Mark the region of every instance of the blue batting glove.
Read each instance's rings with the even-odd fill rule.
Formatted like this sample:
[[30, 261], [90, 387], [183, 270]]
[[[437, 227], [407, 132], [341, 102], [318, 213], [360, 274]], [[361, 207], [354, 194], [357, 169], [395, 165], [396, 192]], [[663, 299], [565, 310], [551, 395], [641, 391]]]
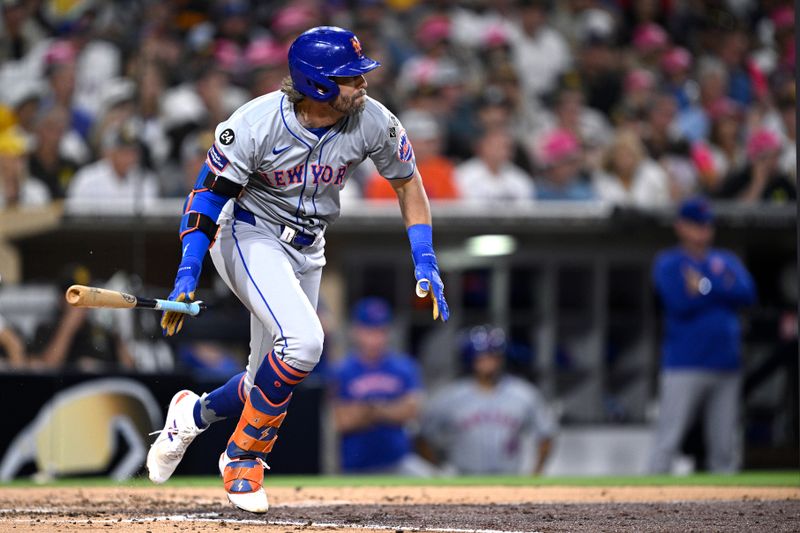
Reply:
[[[202, 263], [193, 257], [189, 256], [184, 258], [179, 266], [174, 287], [167, 300], [183, 302], [190, 302], [194, 300], [196, 287], [199, 279], [202, 267]], [[184, 313], [180, 313], [169, 311], [165, 311], [162, 316], [161, 322], [162, 332], [165, 336], [171, 336], [178, 333], [181, 329], [186, 315]]]
[[449, 308], [444, 295], [444, 286], [436, 263], [420, 263], [415, 268], [415, 278], [417, 279], [416, 292], [417, 296], [422, 298], [430, 295], [433, 302], [433, 319], [436, 320], [441, 316], [442, 321], [446, 322], [449, 317]]
[[407, 231], [411, 246], [412, 256], [415, 265], [416, 291], [417, 296], [421, 298], [430, 296], [433, 302], [433, 319], [437, 320], [441, 316], [443, 322], [449, 319], [449, 309], [444, 296], [444, 286], [440, 276], [438, 266], [432, 244], [432, 227], [428, 224], [416, 224], [409, 227]]

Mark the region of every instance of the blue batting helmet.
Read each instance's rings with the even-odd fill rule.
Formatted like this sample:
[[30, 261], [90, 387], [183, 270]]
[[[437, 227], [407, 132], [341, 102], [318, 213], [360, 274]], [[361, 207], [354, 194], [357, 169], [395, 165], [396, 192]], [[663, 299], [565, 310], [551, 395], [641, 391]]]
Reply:
[[487, 324], [473, 327], [464, 334], [464, 340], [462, 348], [462, 356], [464, 361], [467, 365], [471, 365], [474, 360], [479, 354], [490, 353], [498, 353], [504, 355], [507, 349], [507, 341], [505, 332], [501, 328]]
[[380, 63], [365, 56], [362, 51], [360, 42], [353, 32], [340, 28], [331, 26], [322, 26], [310, 29], [297, 37], [290, 47], [288, 54], [289, 69], [294, 88], [304, 95], [318, 101], [326, 102], [335, 98], [339, 93], [339, 87], [330, 77], [346, 77], [362, 75], [378, 67]]

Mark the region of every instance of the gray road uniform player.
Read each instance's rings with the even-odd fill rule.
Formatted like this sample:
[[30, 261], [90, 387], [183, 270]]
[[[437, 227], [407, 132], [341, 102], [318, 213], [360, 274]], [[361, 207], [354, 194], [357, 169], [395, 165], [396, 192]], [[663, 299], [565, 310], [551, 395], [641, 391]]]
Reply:
[[553, 439], [557, 430], [557, 422], [551, 410], [537, 389], [522, 379], [505, 374], [492, 390], [483, 389], [472, 379], [468, 378], [460, 380], [448, 386], [433, 397], [424, 410], [422, 417], [422, 434], [436, 447], [443, 450], [447, 467], [454, 468], [458, 474], [475, 475], [504, 474], [527, 474], [534, 470], [535, 448], [542, 439]]
[[[311, 371], [316, 364], [324, 336], [316, 312], [319, 285], [324, 259], [324, 231], [339, 215], [339, 192], [356, 166], [369, 156], [383, 176], [389, 179], [407, 179], [414, 174], [414, 157], [401, 157], [402, 143], [408, 142], [397, 119], [381, 104], [368, 97], [363, 113], [343, 118], [342, 122], [319, 137], [300, 125], [285, 94], [276, 91], [242, 106], [229, 120], [216, 127], [217, 142], [211, 151], [219, 160], [215, 169], [231, 180], [246, 186], [233, 209], [234, 217], [221, 221], [217, 243], [209, 252], [220, 275], [253, 314], [251, 348], [246, 385], [248, 391], [265, 354], [275, 347], [283, 361], [300, 370]], [[311, 244], [293, 246], [298, 237]], [[231, 135], [229, 145], [224, 140], [226, 131]]]
[[[251, 100], [215, 129], [215, 139], [193, 190], [186, 199], [181, 226], [182, 258], [170, 300], [192, 300], [207, 249], [219, 274], [251, 313], [250, 355], [246, 371], [219, 388], [199, 397], [192, 391], [178, 391], [170, 405], [165, 426], [151, 448], [147, 463], [151, 480], [160, 484], [171, 476], [190, 442], [209, 424], [229, 416], [240, 420], [219, 460], [228, 499], [240, 509], [264, 513], [269, 506], [263, 486], [265, 461], [287, 412], [293, 390], [316, 365], [322, 352], [323, 332], [316, 310], [324, 258], [325, 230], [340, 215], [339, 193], [356, 166], [369, 157], [396, 192], [411, 246], [418, 295], [430, 297], [434, 318], [447, 319], [449, 314], [433, 247], [429, 205], [407, 135], [398, 120], [383, 106], [366, 95], [367, 82], [363, 75], [380, 65], [364, 55], [354, 33], [336, 27], [318, 27], [301, 34], [289, 48], [290, 78], [285, 79], [281, 90]], [[179, 332], [185, 315], [166, 312], [161, 321], [166, 336]]]

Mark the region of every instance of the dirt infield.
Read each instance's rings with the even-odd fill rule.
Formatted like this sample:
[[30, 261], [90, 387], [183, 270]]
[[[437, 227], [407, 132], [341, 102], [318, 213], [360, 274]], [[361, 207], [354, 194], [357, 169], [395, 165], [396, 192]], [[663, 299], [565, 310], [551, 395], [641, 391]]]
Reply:
[[508, 532], [609, 531], [633, 530], [640, 531], [800, 531], [800, 488], [784, 487], [507, 487], [450, 487], [377, 487], [331, 488], [276, 487], [269, 490], [272, 507], [269, 513], [260, 517], [239, 511], [228, 505], [221, 488], [12, 488], [0, 489], [0, 531], [24, 532], [123, 531], [159, 533], [185, 531], [203, 533], [233, 531], [267, 533], [302, 531], [309, 532], [340, 530], [377, 531], [501, 531]]

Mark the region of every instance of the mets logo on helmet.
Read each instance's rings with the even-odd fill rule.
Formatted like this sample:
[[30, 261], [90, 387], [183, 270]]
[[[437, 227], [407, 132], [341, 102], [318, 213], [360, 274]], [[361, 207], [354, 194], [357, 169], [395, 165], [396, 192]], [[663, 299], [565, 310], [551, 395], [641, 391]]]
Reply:
[[363, 56], [362, 47], [357, 37], [353, 36], [350, 40], [350, 42], [352, 46], [358, 57], [362, 57]]
[[413, 157], [413, 149], [407, 134], [405, 130], [401, 129], [399, 137], [397, 158], [402, 162], [409, 162]]

